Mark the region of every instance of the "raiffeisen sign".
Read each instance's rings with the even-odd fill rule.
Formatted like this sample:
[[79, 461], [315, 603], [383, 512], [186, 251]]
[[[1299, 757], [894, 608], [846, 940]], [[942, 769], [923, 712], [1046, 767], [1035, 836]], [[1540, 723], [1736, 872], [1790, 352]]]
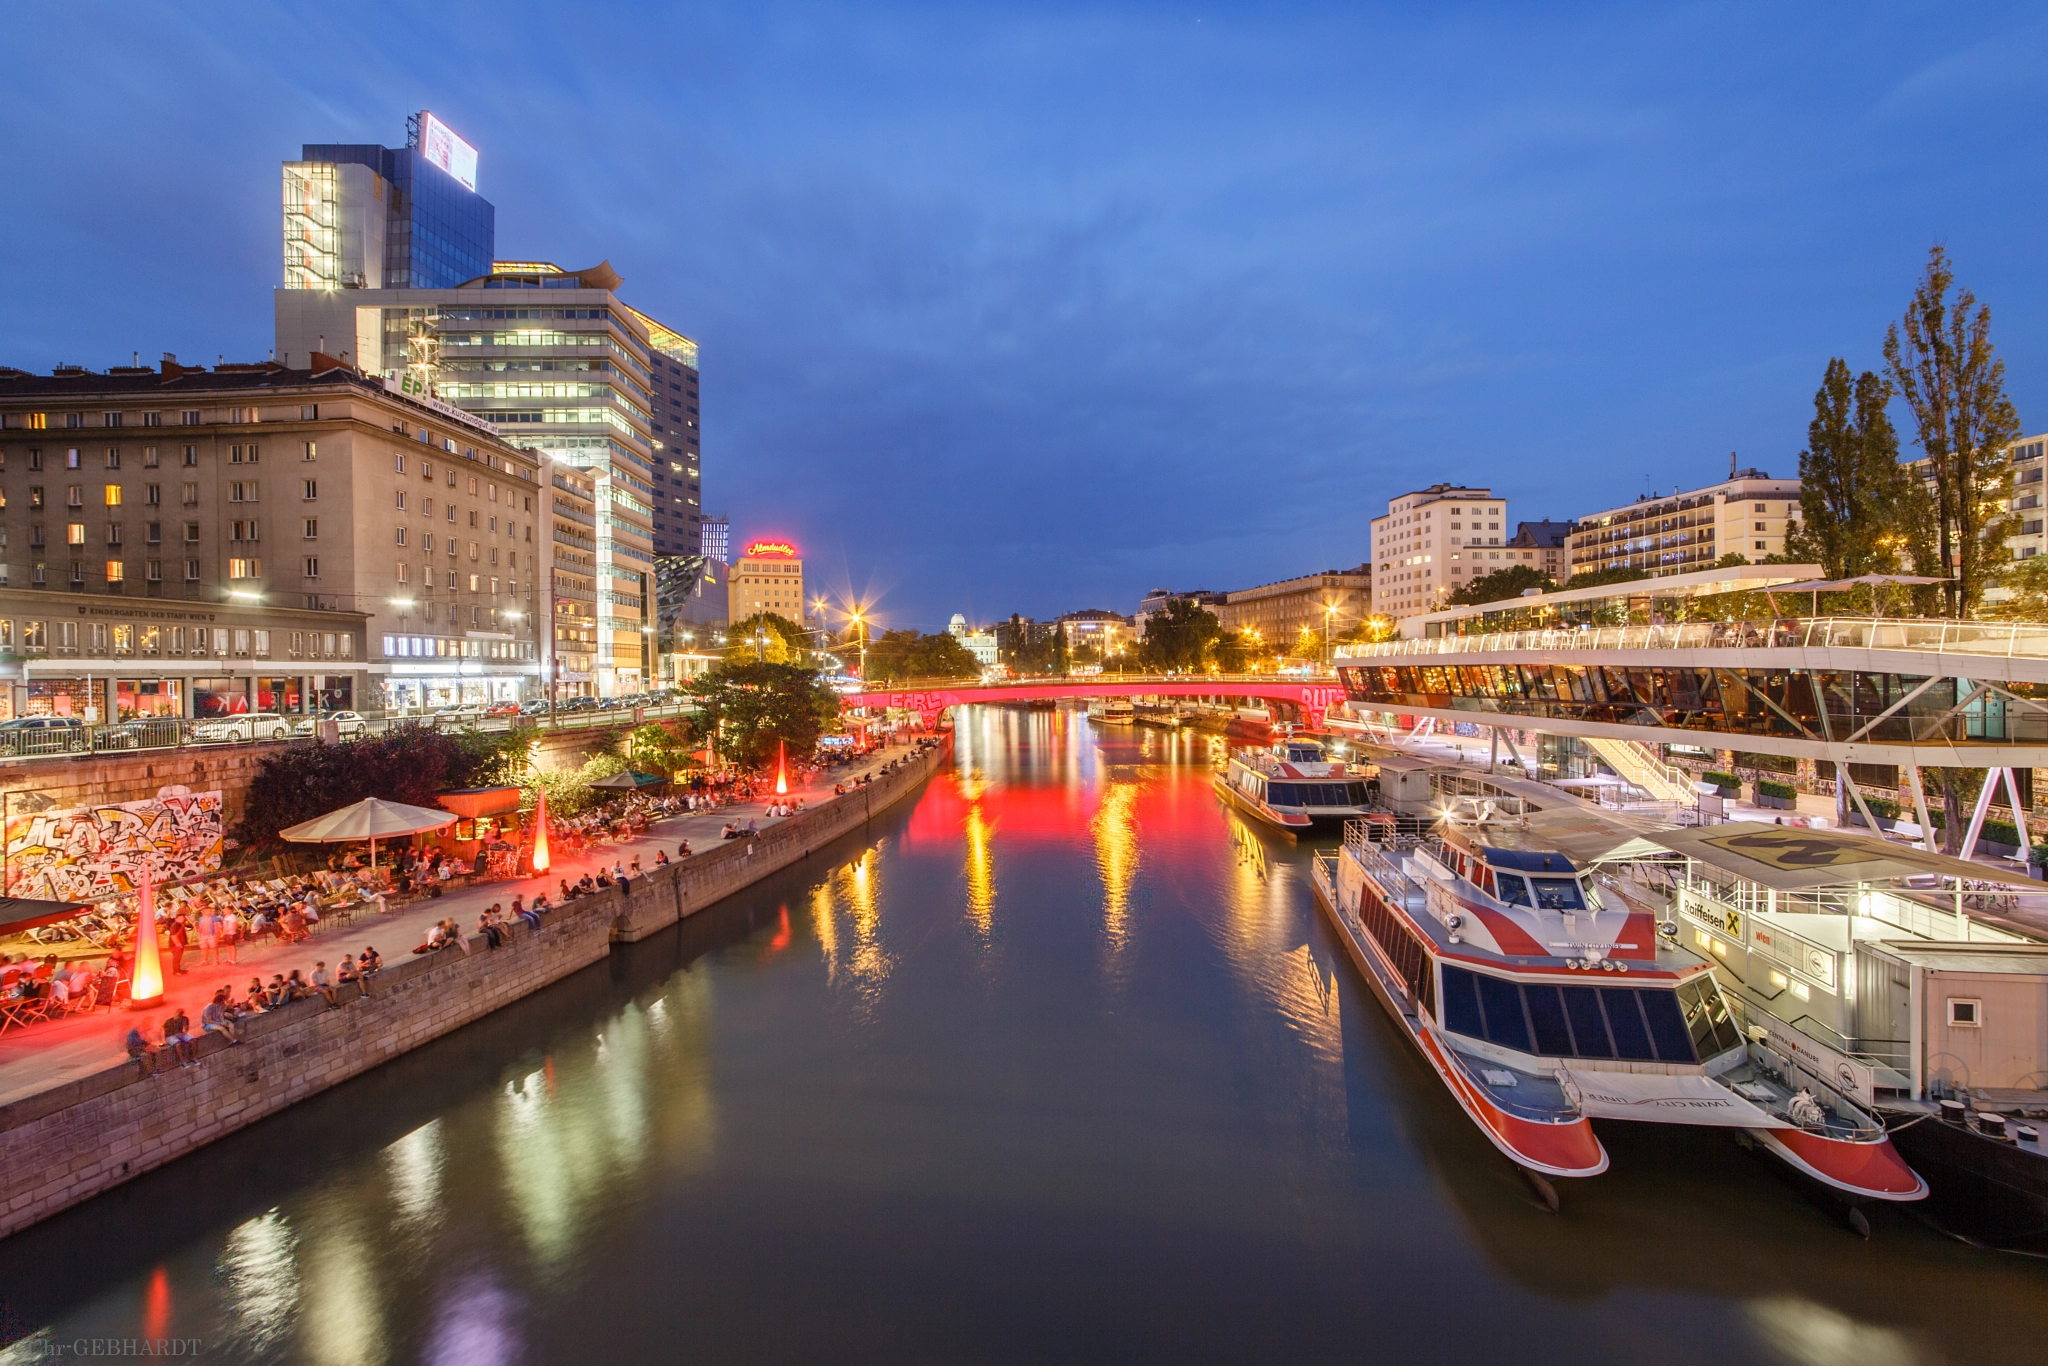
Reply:
[[448, 126], [429, 112], [422, 111], [418, 149], [423, 158], [450, 175], [471, 192], [476, 190], [477, 150], [454, 134]]
[[798, 552], [792, 543], [779, 541], [758, 541], [747, 544], [744, 551], [745, 556], [751, 558], [771, 557], [780, 558], [795, 558]]

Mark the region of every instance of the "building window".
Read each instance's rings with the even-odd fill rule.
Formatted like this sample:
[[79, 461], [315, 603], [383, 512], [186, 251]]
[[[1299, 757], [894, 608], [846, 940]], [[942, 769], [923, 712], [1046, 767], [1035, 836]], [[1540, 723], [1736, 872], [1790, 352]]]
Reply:
[[[395, 505], [397, 510], [403, 512], [407, 510], [407, 495], [403, 489], [396, 491], [395, 498]], [[310, 491], [307, 496], [312, 497]]]
[[123, 423], [123, 414], [119, 412], [104, 412], [103, 417], [103, 425], [107, 427], [121, 427]]
[[318, 519], [308, 518], [303, 521], [303, 538], [308, 539], [316, 539], [318, 535]]
[[200, 528], [198, 523], [184, 523], [183, 538], [187, 544], [196, 544], [200, 538]]
[[133, 655], [134, 651], [134, 629], [133, 625], [117, 624], [111, 628], [112, 652], [117, 656]]
[[199, 425], [201, 421], [201, 413], [197, 410], [181, 410], [181, 425]]
[[161, 413], [157, 411], [150, 411], [143, 414], [143, 425], [147, 427], [156, 427], [161, 425]]
[[396, 529], [396, 545], [402, 547], [407, 544], [407, 528], [401, 526]]
[[182, 450], [182, 464], [187, 467], [197, 467], [197, 447], [193, 445], [185, 445]]
[[318, 405], [314, 404], [300, 405], [300, 420], [309, 421], [318, 420]]
[[200, 561], [196, 559], [188, 559], [184, 561], [185, 567], [184, 577], [187, 582], [198, 582], [201, 576], [200, 567]]
[[110, 447], [105, 449], [105, 469], [119, 469], [121, 465], [121, 455], [119, 447]]
[[67, 544], [75, 546], [82, 546], [85, 542], [85, 527], [83, 523], [68, 523], [67, 528]]
[[148, 484], [145, 489], [145, 505], [150, 506], [161, 506], [161, 486], [157, 484]]
[[309, 556], [304, 559], [304, 578], [315, 579], [319, 577], [319, 558], [314, 556]]
[[1947, 1004], [1948, 1024], [1953, 1027], [1982, 1028], [1982, 1003], [1980, 998], [1948, 998]]
[[397, 582], [403, 584], [409, 582], [409, 566], [403, 563], [399, 563], [396, 567], [396, 572]]
[[259, 578], [261, 574], [260, 559], [252, 558], [230, 558], [229, 563], [229, 579], [242, 580]]
[[317, 457], [317, 442], [308, 441], [303, 444], [302, 458], [306, 461], [314, 461]]
[[267, 657], [270, 653], [270, 633], [268, 629], [256, 629], [252, 632], [254, 653], [259, 656]]
[[106, 581], [110, 584], [117, 584], [124, 581], [125, 573], [124, 562], [119, 560], [108, 560], [105, 565]]
[[186, 506], [196, 506], [199, 501], [199, 486], [195, 483], [187, 483], [182, 486], [182, 503]]
[[104, 488], [103, 495], [104, 505], [108, 507], [117, 507], [122, 505], [122, 486], [118, 484], [106, 484]]
[[302, 499], [309, 501], [314, 500], [318, 497], [317, 480], [308, 479], [303, 482]]

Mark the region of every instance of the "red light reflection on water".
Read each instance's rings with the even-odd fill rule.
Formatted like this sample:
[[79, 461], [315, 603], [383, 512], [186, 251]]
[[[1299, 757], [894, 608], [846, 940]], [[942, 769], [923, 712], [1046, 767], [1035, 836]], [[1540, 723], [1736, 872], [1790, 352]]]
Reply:
[[144, 1318], [142, 1328], [142, 1338], [154, 1341], [168, 1336], [171, 1304], [171, 1291], [167, 1269], [159, 1264], [152, 1272], [145, 1294]]

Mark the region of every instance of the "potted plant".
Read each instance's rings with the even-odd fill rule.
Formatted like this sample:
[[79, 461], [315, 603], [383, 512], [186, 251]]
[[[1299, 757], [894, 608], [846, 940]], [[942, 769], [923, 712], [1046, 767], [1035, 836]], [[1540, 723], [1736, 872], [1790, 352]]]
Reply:
[[1719, 771], [1706, 771], [1701, 776], [1701, 781], [1716, 786], [1720, 797], [1731, 800], [1739, 798], [1742, 782], [1737, 774]]
[[1792, 785], [1773, 780], [1759, 778], [1756, 784], [1756, 804], [1766, 809], [1791, 810], [1796, 808], [1797, 790]]

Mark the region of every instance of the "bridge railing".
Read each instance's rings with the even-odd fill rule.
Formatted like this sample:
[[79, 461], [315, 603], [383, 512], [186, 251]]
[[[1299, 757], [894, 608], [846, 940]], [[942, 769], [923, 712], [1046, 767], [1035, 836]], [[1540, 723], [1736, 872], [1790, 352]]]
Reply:
[[2048, 659], [2048, 624], [1828, 617], [1824, 618], [1783, 618], [1748, 621], [1563, 628], [1393, 641], [1348, 650], [1339, 661], [1549, 651], [1830, 648], [1908, 651], [1999, 658]]
[[1151, 674], [1105, 672], [1095, 675], [1024, 677], [993, 682], [976, 679], [941, 678], [931, 679], [875, 680], [857, 691], [870, 694], [943, 690], [953, 692], [1034, 687], [1065, 687], [1080, 692], [1092, 685], [1141, 686], [1150, 683], [1178, 686], [1240, 684], [1262, 686], [1294, 684], [1334, 684], [1334, 674], [1219, 674], [1197, 673]]

